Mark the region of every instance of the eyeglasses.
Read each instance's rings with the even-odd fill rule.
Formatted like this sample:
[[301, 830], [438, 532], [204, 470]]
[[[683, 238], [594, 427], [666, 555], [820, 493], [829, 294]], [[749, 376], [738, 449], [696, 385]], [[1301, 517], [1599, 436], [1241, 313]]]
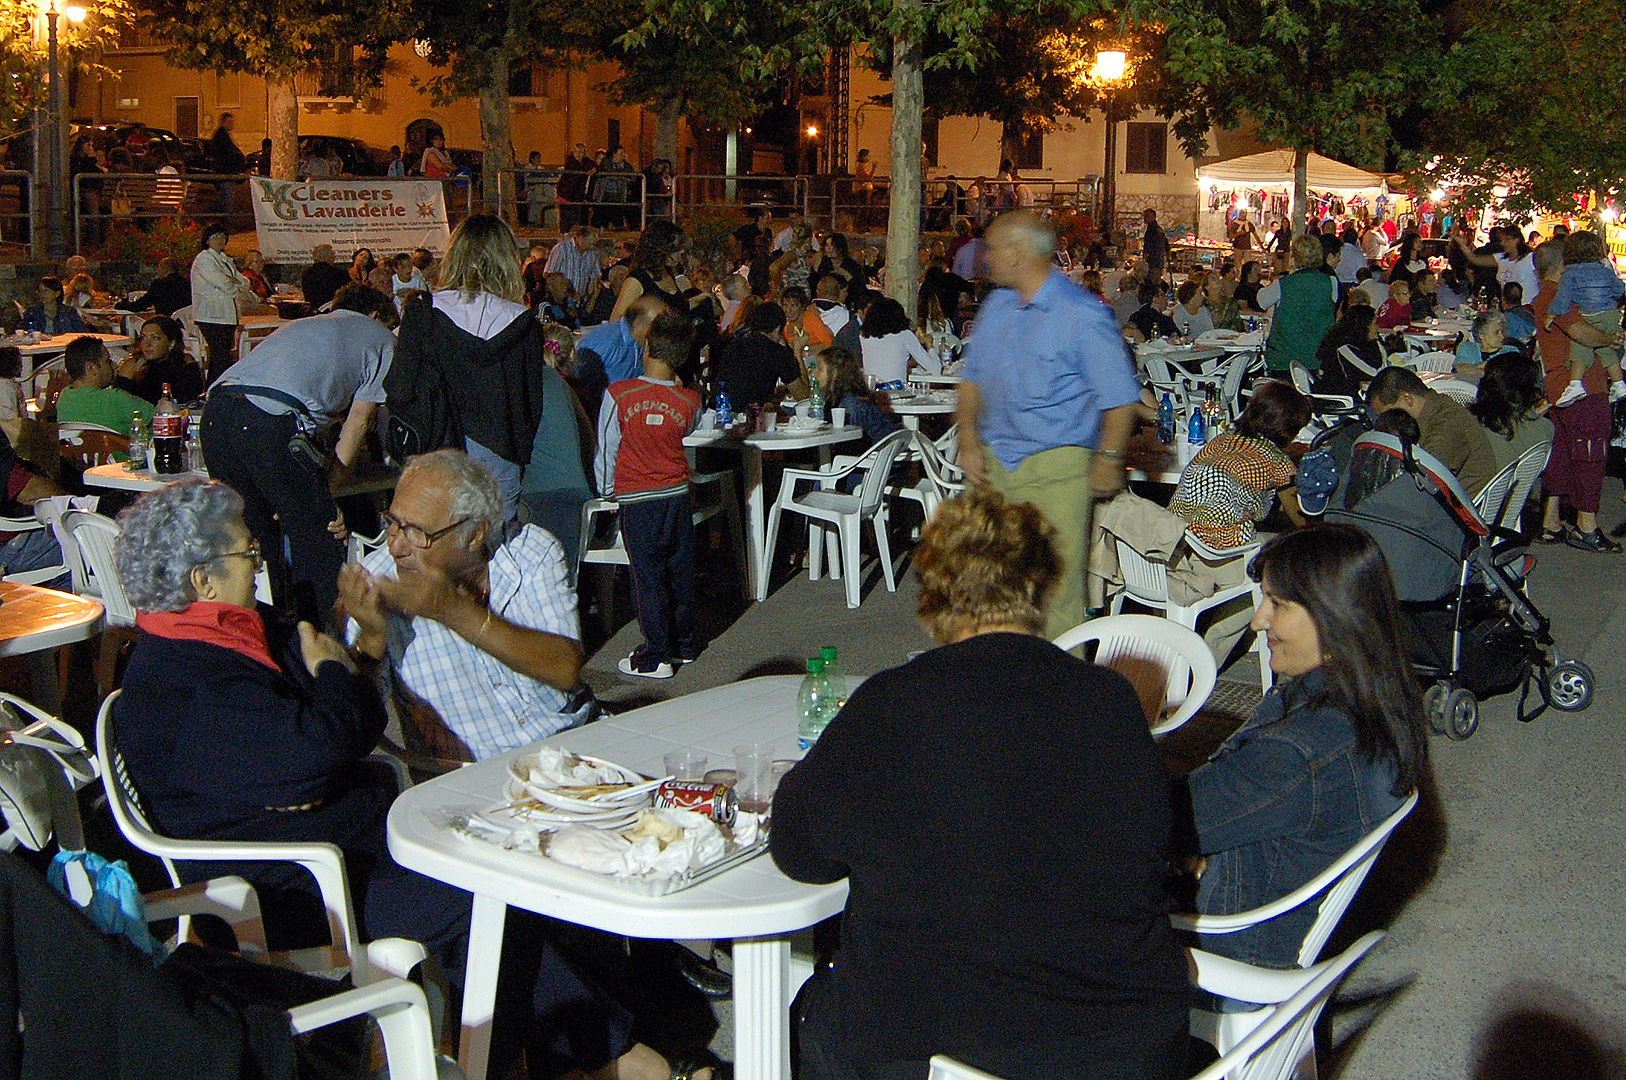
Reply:
[[248, 558], [256, 567], [261, 563], [263, 558], [258, 541], [252, 541], [247, 549], [235, 551], [220, 553], [198, 564], [200, 566], [207, 566], [219, 560], [237, 557]]
[[439, 539], [474, 518], [464, 518], [438, 530], [430, 531], [417, 524], [406, 522], [385, 511], [379, 515], [386, 531], [391, 536], [402, 534], [410, 546], [419, 549], [428, 549]]

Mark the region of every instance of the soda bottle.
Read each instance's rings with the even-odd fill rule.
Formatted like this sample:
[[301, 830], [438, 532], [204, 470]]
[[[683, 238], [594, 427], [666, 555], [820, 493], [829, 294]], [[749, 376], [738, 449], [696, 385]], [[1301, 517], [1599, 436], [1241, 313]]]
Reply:
[[717, 395], [716, 404], [717, 426], [727, 428], [732, 422], [733, 416], [730, 398], [726, 390], [720, 389]]
[[1157, 432], [1158, 440], [1166, 445], [1171, 444], [1175, 441], [1175, 409], [1171, 393], [1166, 390], [1162, 396], [1158, 411]]
[[148, 439], [147, 426], [139, 412], [133, 412], [129, 431], [129, 464], [132, 471], [146, 468], [147, 462], [147, 443]]
[[185, 448], [186, 418], [173, 399], [169, 384], [163, 385], [161, 397], [155, 408], [152, 424], [152, 443], [154, 455], [154, 469], [156, 473], [170, 475], [182, 473], [186, 470]]
[[838, 661], [836, 646], [825, 646], [820, 649], [820, 657], [824, 663], [824, 673], [831, 692], [831, 706], [830, 711], [832, 716], [844, 706], [847, 698], [847, 686], [843, 671]]
[[829, 720], [828, 699], [830, 692], [824, 673], [824, 660], [818, 656], [807, 660], [807, 673], [801, 683], [798, 693], [798, 747], [805, 751], [817, 741]]

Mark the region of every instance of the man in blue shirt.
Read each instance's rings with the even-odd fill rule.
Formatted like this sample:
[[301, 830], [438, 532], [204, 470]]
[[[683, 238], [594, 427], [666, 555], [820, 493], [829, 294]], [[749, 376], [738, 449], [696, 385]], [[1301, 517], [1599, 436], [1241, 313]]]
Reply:
[[1054, 268], [1055, 233], [1045, 221], [1030, 211], [1014, 211], [999, 218], [986, 233], [988, 275], [999, 288], [981, 305], [968, 345], [957, 410], [961, 443], [960, 463], [972, 481], [984, 480], [1013, 500], [1033, 503], [1056, 530], [1055, 547], [1063, 570], [1048, 607], [1047, 635], [1052, 637], [1084, 621], [1086, 556], [1094, 499], [1112, 497], [1124, 484], [1123, 448], [1131, 432], [1140, 389], [1110, 308]]
[[657, 296], [643, 296], [631, 304], [622, 319], [602, 324], [586, 332], [578, 342], [576, 354], [577, 376], [591, 397], [589, 413], [596, 416], [597, 398], [609, 384], [642, 375], [643, 366], [643, 343], [650, 326], [658, 315], [670, 313], [667, 304]]

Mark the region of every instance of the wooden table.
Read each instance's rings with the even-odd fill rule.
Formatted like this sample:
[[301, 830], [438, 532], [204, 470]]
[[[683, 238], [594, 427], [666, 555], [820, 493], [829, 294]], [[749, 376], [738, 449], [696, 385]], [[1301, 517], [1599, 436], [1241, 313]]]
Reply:
[[26, 656], [34, 686], [35, 704], [48, 712], [61, 713], [61, 701], [53, 653], [58, 647], [91, 638], [102, 630], [104, 607], [99, 601], [39, 586], [0, 581], [0, 656]]
[[769, 569], [766, 565], [765, 536], [765, 497], [763, 492], [762, 462], [765, 453], [810, 448], [818, 448], [821, 464], [829, 464], [831, 446], [863, 437], [862, 429], [850, 424], [838, 429], [827, 426], [811, 430], [782, 428], [745, 437], [718, 429], [694, 431], [684, 439], [684, 444], [691, 448], [708, 447], [735, 448], [741, 450], [745, 485], [745, 503], [748, 533], [747, 542], [748, 577], [754, 600], [765, 600], [769, 581]]
[[[643, 896], [608, 878], [530, 854], [464, 838], [439, 824], [449, 809], [472, 807], [484, 810], [501, 802], [510, 760], [535, 746], [494, 757], [408, 789], [394, 803], [387, 818], [389, 851], [400, 865], [474, 894], [463, 1004], [460, 1064], [476, 1080], [485, 1076], [506, 912], [509, 905], [615, 934], [654, 939], [734, 941], [735, 1075], [739, 1080], [788, 1080], [790, 1073], [790, 1004], [805, 970], [793, 972], [788, 935], [843, 910], [848, 883], [815, 886], [789, 881], [766, 854], [690, 888], [660, 897]], [[746, 680], [626, 712], [552, 737], [545, 743], [606, 759], [653, 776], [663, 776], [663, 754], [682, 747], [701, 751], [712, 767], [732, 766], [735, 745], [771, 743], [777, 758], [800, 758], [796, 740], [798, 676], [771, 676]]]

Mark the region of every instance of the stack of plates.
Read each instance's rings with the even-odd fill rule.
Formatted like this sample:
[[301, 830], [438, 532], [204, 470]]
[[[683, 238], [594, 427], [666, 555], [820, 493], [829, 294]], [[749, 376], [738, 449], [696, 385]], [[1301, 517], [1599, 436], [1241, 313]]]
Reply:
[[650, 806], [651, 795], [664, 779], [649, 779], [629, 769], [600, 759], [582, 755], [579, 760], [614, 776], [616, 781], [588, 786], [550, 786], [536, 780], [530, 755], [517, 758], [510, 763], [510, 776], [503, 791], [510, 804], [504, 809], [516, 818], [542, 826], [554, 828], [570, 824], [580, 824], [599, 829], [618, 829], [633, 822], [640, 811]]

